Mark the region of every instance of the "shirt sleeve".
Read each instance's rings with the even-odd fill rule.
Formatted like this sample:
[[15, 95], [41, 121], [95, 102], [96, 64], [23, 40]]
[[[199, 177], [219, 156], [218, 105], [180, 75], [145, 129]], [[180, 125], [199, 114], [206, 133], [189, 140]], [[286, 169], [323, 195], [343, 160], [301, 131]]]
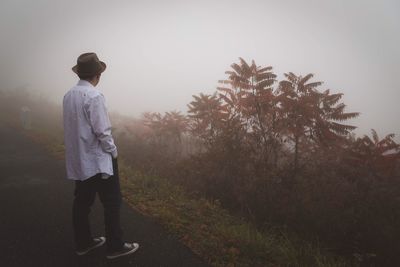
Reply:
[[100, 143], [103, 150], [104, 151], [111, 154], [115, 159], [118, 155], [116, 146], [113, 139], [111, 132], [111, 125], [108, 114], [105, 104], [105, 100], [103, 95], [100, 95], [93, 98], [89, 103], [87, 107], [87, 112], [90, 123], [92, 128]]

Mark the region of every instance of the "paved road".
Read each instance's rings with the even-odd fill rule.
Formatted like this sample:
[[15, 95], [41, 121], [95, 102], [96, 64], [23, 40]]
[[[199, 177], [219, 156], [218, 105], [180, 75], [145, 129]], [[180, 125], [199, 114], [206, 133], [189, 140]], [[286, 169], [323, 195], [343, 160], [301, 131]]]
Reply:
[[[105, 255], [105, 247], [100, 248], [87, 256], [79, 257], [74, 254], [71, 221], [73, 182], [64, 179], [64, 167], [63, 162], [57, 161], [49, 157], [43, 149], [12, 130], [0, 125], [0, 266], [9, 267], [16, 266], [27, 267], [31, 266], [38, 267], [50, 266], [54, 267], [73, 266], [173, 266], [208, 266], [187, 248], [165, 232], [160, 226], [150, 219], [134, 211], [124, 204], [121, 211], [121, 219], [125, 237], [129, 241], [138, 241], [142, 247], [133, 255], [113, 260], [106, 260]], [[91, 214], [93, 234], [103, 235], [103, 220], [101, 202], [97, 199]]]

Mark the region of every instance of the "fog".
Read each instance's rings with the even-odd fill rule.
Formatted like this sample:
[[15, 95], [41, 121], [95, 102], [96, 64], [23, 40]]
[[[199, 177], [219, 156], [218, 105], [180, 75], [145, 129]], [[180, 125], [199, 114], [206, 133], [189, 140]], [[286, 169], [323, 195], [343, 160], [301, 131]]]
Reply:
[[110, 110], [138, 117], [145, 111], [159, 111], [180, 110], [185, 112], [193, 94], [214, 92], [219, 80], [226, 78], [225, 71], [241, 57], [248, 61], [254, 60], [260, 66], [272, 66], [280, 79], [284, 73], [290, 71], [300, 75], [315, 73], [315, 80], [325, 81], [322, 88], [344, 93], [343, 101], [349, 112], [360, 112], [362, 116], [350, 122], [359, 127], [355, 133], [368, 135], [373, 127], [382, 136], [391, 132], [400, 135], [398, 78], [400, 74], [400, 2], [395, 0], [373, 1], [320, 1], [314, 0], [288, 1], [105, 1], [3, 0], [0, 5], [0, 29], [2, 44], [0, 49], [1, 87], [6, 89], [24, 86], [60, 103], [65, 92], [78, 81], [71, 69], [80, 53], [95, 52], [108, 67], [102, 78], [99, 88], [105, 95]]

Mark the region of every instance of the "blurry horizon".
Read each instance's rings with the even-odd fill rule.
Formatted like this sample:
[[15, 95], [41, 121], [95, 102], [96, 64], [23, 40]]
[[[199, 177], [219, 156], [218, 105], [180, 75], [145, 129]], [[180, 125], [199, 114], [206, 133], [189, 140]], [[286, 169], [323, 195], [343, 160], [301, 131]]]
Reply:
[[108, 65], [99, 86], [106, 98], [109, 110], [137, 117], [146, 111], [161, 112], [177, 110], [185, 113], [193, 95], [201, 93], [212, 94], [218, 85], [218, 81], [227, 78], [225, 71], [230, 70], [230, 64], [238, 62], [240, 56], [248, 62], [254, 60], [258, 66], [272, 66], [280, 81], [284, 73], [293, 72], [298, 75], [315, 74], [313, 81], [324, 81], [319, 90], [327, 89], [344, 94], [342, 101], [347, 105], [347, 112], [361, 112], [360, 117], [349, 122], [359, 128], [355, 132], [359, 135], [369, 134], [373, 127], [381, 137], [394, 132], [398, 141], [400, 133], [399, 111], [398, 103], [400, 96], [397, 80], [400, 75], [400, 3], [394, 0], [376, 1], [318, 1], [314, 0], [292, 1], [126, 1], [94, 1], [4, 0], [0, 5], [0, 31], [2, 42], [0, 53], [0, 71], [1, 90], [24, 86], [39, 93], [60, 104], [66, 91], [78, 81], [71, 69], [80, 53], [93, 51]]

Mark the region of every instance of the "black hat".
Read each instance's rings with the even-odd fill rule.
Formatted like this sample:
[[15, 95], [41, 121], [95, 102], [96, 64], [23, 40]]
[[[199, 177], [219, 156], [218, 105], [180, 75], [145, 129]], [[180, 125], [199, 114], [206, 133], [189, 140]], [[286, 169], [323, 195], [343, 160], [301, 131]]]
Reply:
[[96, 53], [84, 53], [79, 56], [77, 60], [77, 64], [73, 67], [72, 66], [72, 71], [81, 76], [93, 76], [102, 73], [106, 68], [106, 64], [98, 59]]

